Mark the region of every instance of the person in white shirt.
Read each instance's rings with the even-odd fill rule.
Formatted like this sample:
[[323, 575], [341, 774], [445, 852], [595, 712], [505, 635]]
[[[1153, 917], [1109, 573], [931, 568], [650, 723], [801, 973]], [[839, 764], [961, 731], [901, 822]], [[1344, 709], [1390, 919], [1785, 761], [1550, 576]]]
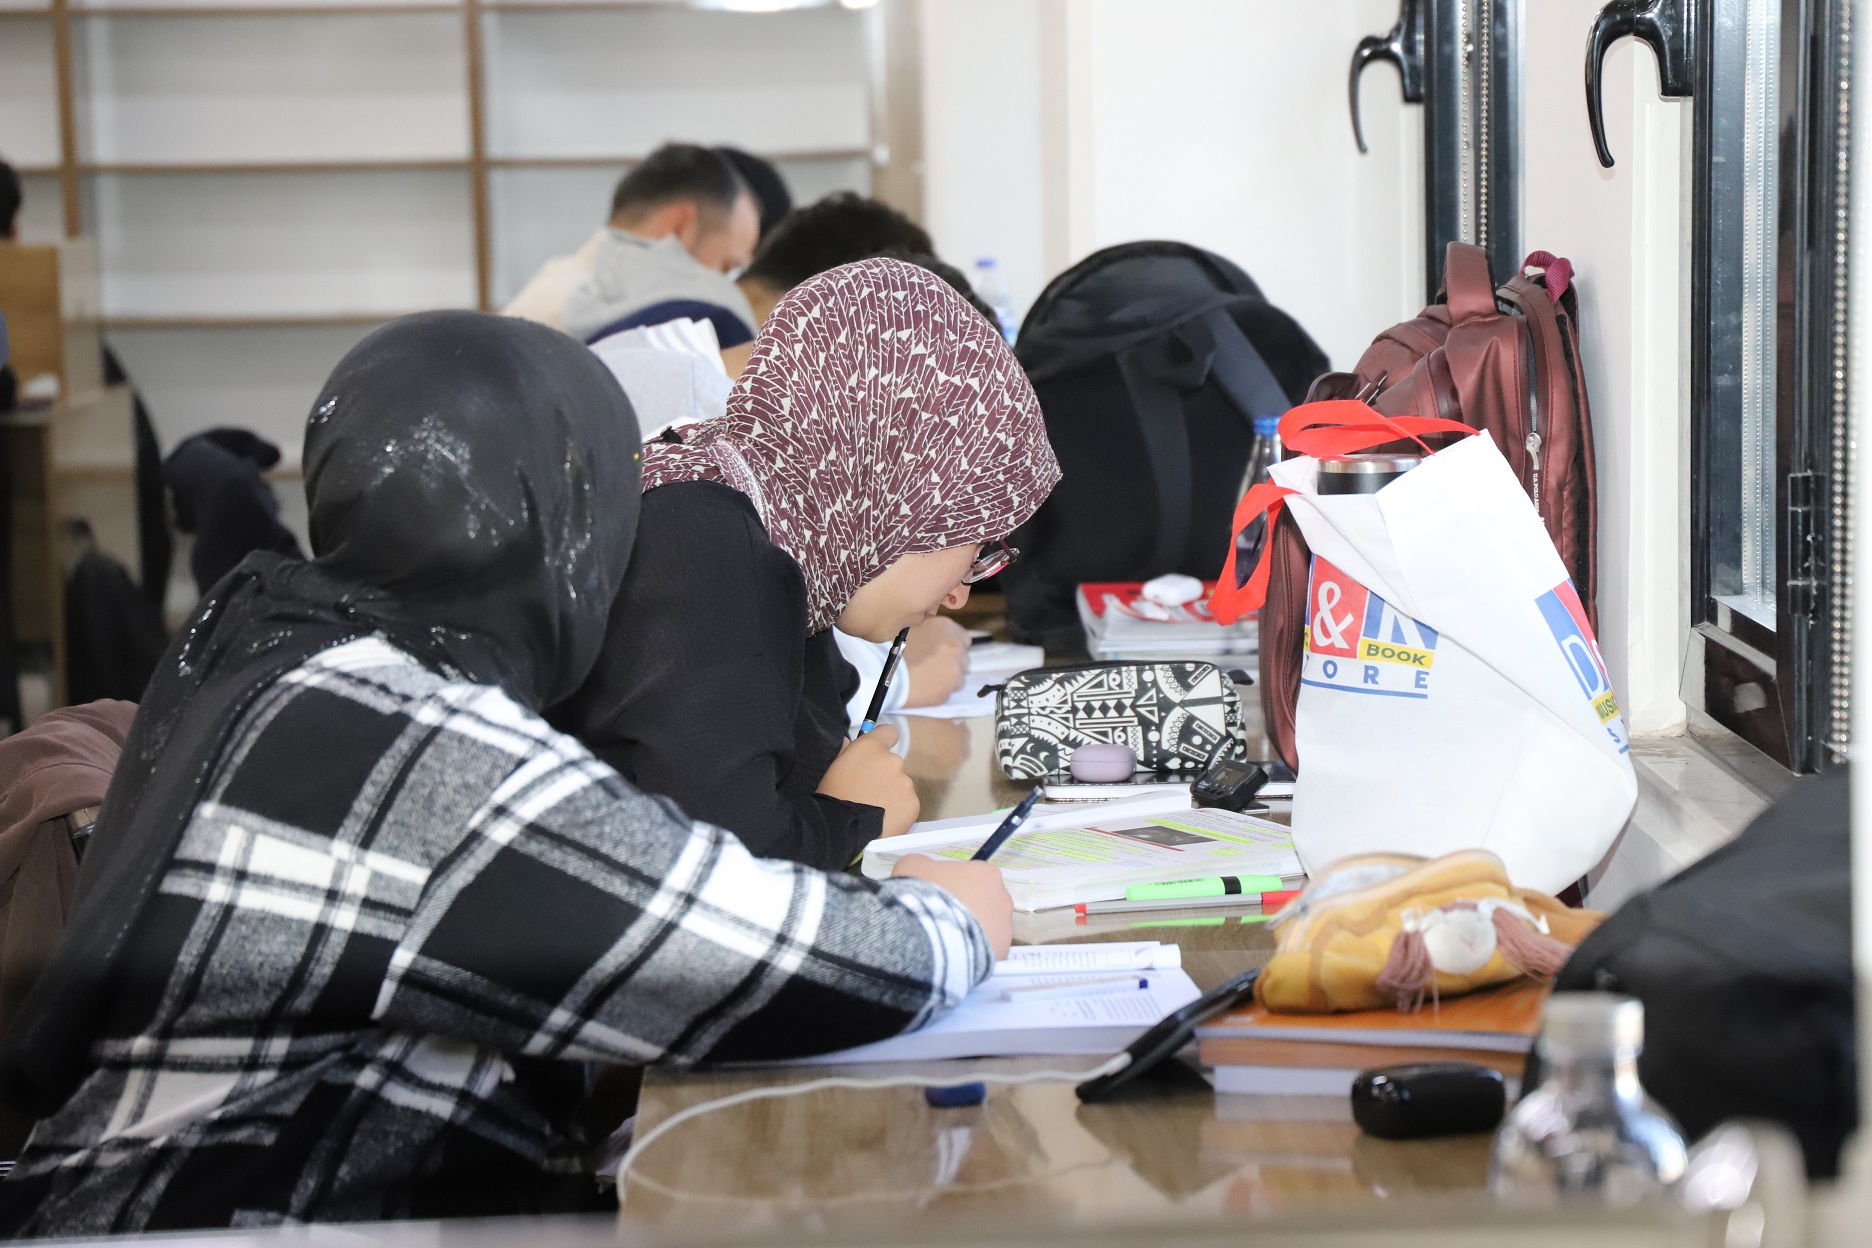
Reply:
[[[967, 630], [948, 616], [936, 616], [912, 628], [904, 652], [881, 709], [886, 715], [910, 708], [937, 706], [949, 700], [961, 687], [968, 671], [971, 639]], [[834, 629], [834, 639], [843, 657], [860, 674], [856, 690], [846, 705], [853, 728], [861, 724], [890, 650], [890, 643], [874, 643]]]
[[549, 261], [502, 311], [559, 328], [585, 341], [606, 332], [688, 316], [709, 319], [724, 349], [750, 341], [756, 320], [746, 298], [729, 276], [750, 263], [761, 230], [758, 203], [729, 160], [714, 149], [688, 144], [665, 144], [619, 181], [608, 223], [576, 253]]

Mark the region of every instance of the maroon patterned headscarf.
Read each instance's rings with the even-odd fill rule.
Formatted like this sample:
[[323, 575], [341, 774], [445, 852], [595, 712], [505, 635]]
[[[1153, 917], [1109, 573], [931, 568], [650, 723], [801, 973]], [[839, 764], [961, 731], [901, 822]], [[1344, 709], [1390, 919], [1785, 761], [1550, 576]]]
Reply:
[[689, 480], [714, 480], [746, 494], [762, 517], [772, 541], [793, 556], [805, 577], [811, 633], [831, 626], [857, 590], [902, 556], [1002, 538], [1034, 514], [1061, 476], [1032, 386], [1001, 336], [954, 290], [923, 268], [890, 259], [871, 259], [822, 273], [788, 292], [768, 319], [722, 416], [683, 428], [684, 444], [654, 444], [645, 454], [643, 489]]

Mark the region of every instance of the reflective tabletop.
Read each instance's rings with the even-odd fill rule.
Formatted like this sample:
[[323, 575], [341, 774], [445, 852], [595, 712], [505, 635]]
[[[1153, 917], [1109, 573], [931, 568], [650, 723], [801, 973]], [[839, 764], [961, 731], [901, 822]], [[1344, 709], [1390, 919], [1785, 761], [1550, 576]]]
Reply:
[[[1218, 1096], [1188, 1067], [1180, 1067], [1114, 1104], [1082, 1105], [1069, 1082], [990, 1087], [985, 1103], [969, 1108], [931, 1109], [919, 1088], [833, 1089], [727, 1106], [677, 1125], [644, 1151], [625, 1187], [621, 1215], [624, 1228], [782, 1234], [898, 1226], [906, 1216], [953, 1219], [958, 1227], [990, 1219], [1091, 1227], [1366, 1207], [1426, 1196], [1480, 1203], [1490, 1144], [1487, 1134], [1405, 1144], [1363, 1136], [1339, 1098]], [[1258, 914], [1185, 910], [1076, 918], [1069, 910], [1016, 915], [1019, 943], [1150, 939], [1179, 942], [1189, 975], [1205, 990], [1267, 959], [1273, 942]], [[917, 785], [926, 820], [989, 811], [1015, 803], [1027, 788], [1002, 777], [993, 759], [993, 721], [911, 718], [907, 766]], [[648, 1074], [636, 1124], [640, 1135], [685, 1108], [745, 1090], [828, 1075], [955, 1074], [958, 1084], [984, 1071], [1083, 1070], [1098, 1064], [1098, 1058], [1025, 1058], [783, 1070]]]

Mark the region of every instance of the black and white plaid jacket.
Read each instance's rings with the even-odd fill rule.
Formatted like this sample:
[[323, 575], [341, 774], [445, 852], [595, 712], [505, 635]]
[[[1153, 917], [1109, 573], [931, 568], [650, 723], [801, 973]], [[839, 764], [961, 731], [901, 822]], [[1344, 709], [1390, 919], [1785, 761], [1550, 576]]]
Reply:
[[494, 688], [443, 680], [379, 639], [328, 649], [261, 695], [219, 763], [139, 930], [135, 964], [82, 1088], [38, 1129], [11, 1180], [0, 1188], [7, 1229], [36, 1235], [525, 1210], [530, 1180], [548, 1183], [566, 1143], [528, 1071], [564, 1072], [579, 1058], [641, 1063], [739, 1060], [829, 1051], [918, 1027], [952, 1007], [990, 970], [992, 954], [974, 918], [944, 891], [916, 881], [872, 882], [751, 857], [735, 838], [644, 795]]

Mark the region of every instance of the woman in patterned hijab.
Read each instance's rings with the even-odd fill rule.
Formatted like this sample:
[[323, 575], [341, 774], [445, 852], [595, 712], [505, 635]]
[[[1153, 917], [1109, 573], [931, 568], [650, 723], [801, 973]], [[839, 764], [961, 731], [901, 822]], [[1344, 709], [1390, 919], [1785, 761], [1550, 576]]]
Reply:
[[845, 704], [854, 675], [838, 655], [830, 627], [878, 642], [967, 598], [972, 571], [999, 559], [999, 541], [1034, 513], [1060, 477], [1032, 387], [996, 329], [941, 279], [904, 261], [872, 259], [823, 273], [788, 292], [767, 322], [722, 417], [682, 429], [683, 443], [654, 445], [646, 455], [638, 546], [596, 672], [557, 718], [629, 779], [738, 834], [756, 853], [834, 868], [846, 865], [870, 838], [904, 830], [916, 816], [915, 792], [888, 748], [895, 735], [886, 728], [847, 744]]

